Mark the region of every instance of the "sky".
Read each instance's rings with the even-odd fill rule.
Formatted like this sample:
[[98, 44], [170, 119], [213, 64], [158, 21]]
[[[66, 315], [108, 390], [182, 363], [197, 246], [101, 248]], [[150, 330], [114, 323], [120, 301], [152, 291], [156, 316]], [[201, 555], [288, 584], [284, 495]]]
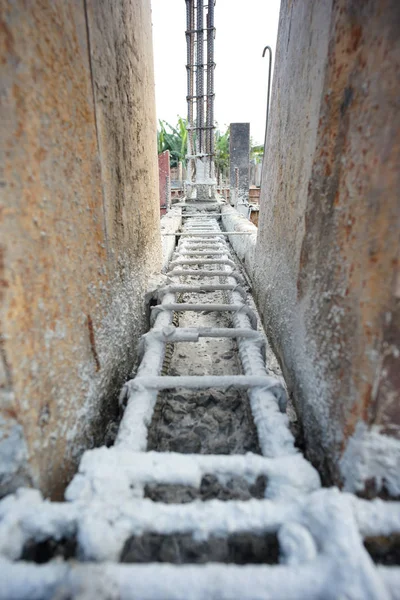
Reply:
[[[230, 122], [250, 122], [250, 134], [254, 144], [260, 144], [264, 142], [268, 73], [268, 56], [262, 57], [263, 48], [267, 45], [271, 46], [274, 60], [279, 16], [280, 0], [216, 0], [215, 11], [216, 36], [215, 41], [215, 118], [222, 132]], [[177, 121], [177, 115], [185, 117], [187, 113], [186, 94], [186, 42], [185, 38], [186, 20], [185, 0], [151, 0], [152, 10], [154, 57], [157, 117], [174, 125]]]

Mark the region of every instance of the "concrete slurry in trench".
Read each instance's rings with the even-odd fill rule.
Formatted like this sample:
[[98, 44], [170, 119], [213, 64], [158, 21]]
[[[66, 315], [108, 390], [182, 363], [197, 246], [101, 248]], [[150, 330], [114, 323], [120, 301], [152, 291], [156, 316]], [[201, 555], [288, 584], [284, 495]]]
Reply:
[[[160, 393], [149, 432], [148, 443], [148, 450], [209, 454], [242, 454], [249, 451], [260, 453], [256, 433], [246, 393], [235, 389], [225, 391], [210, 389], [199, 391], [178, 390]], [[224, 338], [202, 338], [195, 344], [189, 342], [176, 344], [169, 367], [168, 375], [236, 375], [242, 373], [235, 340]], [[179, 314], [179, 327], [228, 327], [232, 325], [229, 313], [205, 313], [183, 312]], [[223, 303], [225, 299], [223, 293], [218, 291], [210, 294], [186, 293], [181, 296], [182, 302]]]
[[[223, 391], [210, 388], [201, 392], [179, 389], [173, 391], [167, 390], [159, 394], [148, 435], [148, 451], [211, 454], [244, 454], [248, 452], [261, 454], [246, 391], [232, 389]], [[179, 564], [184, 563], [228, 562], [240, 564], [251, 563], [276, 563], [278, 558], [278, 543], [275, 535], [261, 536], [245, 533], [221, 538], [211, 537], [207, 540], [195, 540], [191, 535], [177, 534], [170, 536], [147, 534], [129, 539], [125, 545], [121, 558], [121, 562], [144, 562], [153, 561]], [[200, 338], [196, 344], [188, 342], [176, 344], [168, 368], [168, 375], [237, 375], [242, 373], [236, 340], [227, 338]], [[181, 485], [147, 484], [145, 491], [146, 496], [157, 502], [174, 503], [184, 503], [199, 500], [248, 500], [252, 498], [263, 498], [267, 481], [265, 477], [260, 477], [251, 485], [242, 477], [234, 477], [222, 483], [214, 475], [205, 475], [199, 489]], [[231, 313], [183, 312], [179, 314], [179, 327], [210, 327], [221, 328], [232, 327]], [[224, 292], [216, 291], [212, 293], [183, 293], [180, 298], [181, 303], [226, 303]], [[186, 284], [199, 284], [197, 276], [186, 276]], [[205, 283], [215, 283], [218, 278], [201, 279]]]

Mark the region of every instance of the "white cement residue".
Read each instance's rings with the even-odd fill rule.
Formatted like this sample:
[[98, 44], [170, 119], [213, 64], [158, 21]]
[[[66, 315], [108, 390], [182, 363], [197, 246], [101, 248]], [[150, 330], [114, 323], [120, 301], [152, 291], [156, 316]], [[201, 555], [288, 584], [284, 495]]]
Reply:
[[166, 233], [175, 233], [182, 224], [181, 208], [173, 208], [161, 218], [161, 230], [162, 252], [162, 272], [166, 271], [169, 262], [175, 249], [175, 237], [162, 235]]
[[[16, 481], [21, 485], [28, 485], [29, 479], [26, 475], [27, 471], [28, 451], [22, 426], [13, 419], [6, 420], [0, 415], [0, 480], [2, 492], [5, 493], [15, 488]], [[4, 405], [6, 400], [10, 398], [10, 405], [14, 397], [11, 392], [4, 392], [0, 395], [0, 399]], [[6, 399], [6, 393], [8, 398]]]
[[[313, 491], [320, 487], [319, 476], [309, 463], [299, 454], [276, 459], [269, 459], [255, 454], [237, 455], [210, 455], [149, 452], [143, 454], [133, 453], [119, 447], [103, 448], [86, 451], [81, 461], [79, 471], [67, 489], [66, 496], [69, 501], [88, 501], [95, 495], [101, 498], [107, 497], [109, 502], [121, 502], [122, 498], [128, 499], [132, 498], [134, 488], [150, 483], [161, 483], [189, 485], [199, 489], [203, 476], [210, 474], [215, 475], [222, 483], [236, 476], [243, 477], [250, 483], [254, 483], [258, 476], [265, 475], [267, 479], [266, 498], [275, 499], [295, 500], [299, 495]], [[118, 485], [118, 494], [114, 486]]]
[[400, 496], [400, 441], [380, 433], [379, 426], [368, 429], [365, 423], [359, 422], [354, 433], [349, 440], [345, 451], [340, 463], [341, 472], [345, 483], [344, 489], [353, 492], [363, 491], [366, 481], [373, 479], [378, 490], [386, 489], [393, 497]]
[[[222, 536], [239, 531], [268, 532], [281, 531], [287, 566], [267, 567], [265, 583], [269, 592], [275, 589], [274, 582], [279, 580], [279, 594], [265, 597], [265, 589], [260, 590], [260, 598], [337, 598], [386, 600], [391, 597], [390, 592], [400, 570], [376, 570], [362, 545], [357, 523], [357, 500], [352, 496], [332, 489], [316, 491], [290, 502], [264, 500], [195, 502], [183, 505], [167, 505], [146, 500], [134, 500], [111, 504], [100, 497], [88, 503], [73, 502], [60, 504], [43, 501], [39, 493], [32, 490], [23, 491], [0, 502], [0, 539], [2, 555], [9, 560], [17, 558], [25, 542], [31, 539], [42, 540], [51, 537], [59, 538], [77, 532], [80, 555], [86, 560], [106, 561], [100, 570], [121, 569], [118, 565], [111, 566], [106, 562], [117, 560], [126, 539], [131, 535], [146, 531], [162, 533], [191, 532], [199, 539], [205, 539], [210, 535]], [[46, 598], [47, 583], [53, 592], [65, 583], [63, 579], [67, 569], [75, 569], [82, 574], [81, 585], [87, 585], [93, 594], [90, 573], [94, 566], [61, 565], [57, 560], [44, 567], [22, 564], [13, 565], [2, 559], [0, 565], [3, 585], [0, 589], [0, 598]], [[203, 591], [215, 589], [213, 579], [192, 581], [195, 591], [200, 585], [199, 598], [205, 599]], [[178, 568], [172, 566], [148, 565], [147, 568], [156, 569], [155, 578], [160, 579], [161, 568], [170, 574]], [[311, 579], [304, 589], [299, 576], [304, 566]], [[147, 598], [161, 598], [146, 579]], [[233, 578], [237, 576], [243, 569], [237, 566], [221, 567], [228, 570]], [[146, 567], [128, 566], [128, 573], [146, 573]], [[320, 591], [314, 597], [312, 584], [321, 574]], [[200, 574], [199, 567], [178, 567], [182, 577], [191, 569]], [[96, 597], [109, 599], [107, 585]], [[163, 598], [176, 598], [172, 591], [165, 587]], [[383, 508], [382, 528], [386, 527]], [[258, 593], [251, 583], [252, 594]], [[387, 589], [384, 583], [386, 579], [390, 582]], [[377, 521], [374, 530], [379, 533]], [[8, 595], [1, 595], [6, 588]], [[229, 585], [224, 577], [223, 584]]]

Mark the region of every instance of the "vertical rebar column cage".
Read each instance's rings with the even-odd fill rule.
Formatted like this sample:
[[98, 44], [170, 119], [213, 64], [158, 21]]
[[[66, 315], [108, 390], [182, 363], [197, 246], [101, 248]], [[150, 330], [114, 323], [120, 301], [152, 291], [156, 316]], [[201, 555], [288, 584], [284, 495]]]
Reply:
[[[208, 4], [204, 4], [204, 0], [185, 0], [186, 4], [187, 80], [187, 118], [188, 140], [187, 165], [188, 183], [200, 184], [211, 183], [214, 178], [214, 165], [213, 161], [214, 151], [214, 71], [215, 66], [214, 57], [214, 41], [215, 37], [214, 16], [214, 10], [215, 0], [208, 0]], [[206, 41], [206, 63], [204, 59], [204, 45]], [[206, 10], [206, 18], [203, 17]], [[206, 78], [206, 89], [204, 84]]]

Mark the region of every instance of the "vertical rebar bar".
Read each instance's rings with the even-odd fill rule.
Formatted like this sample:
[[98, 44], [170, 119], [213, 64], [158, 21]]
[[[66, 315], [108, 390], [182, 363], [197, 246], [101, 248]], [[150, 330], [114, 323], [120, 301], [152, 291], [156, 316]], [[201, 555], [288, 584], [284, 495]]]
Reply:
[[267, 49], [269, 52], [269, 58], [268, 81], [267, 99], [266, 118], [265, 132], [264, 143], [264, 151], [262, 164], [263, 166], [266, 152], [267, 133], [269, 117], [270, 103], [270, 92], [271, 80], [272, 58], [272, 50], [270, 46], [265, 46], [264, 51], [263, 49], [262, 57], [264, 57]]
[[204, 151], [204, 85], [204, 63], [203, 40], [204, 35], [203, 20], [203, 0], [197, 0], [197, 21], [196, 25], [197, 35], [197, 48], [196, 83], [196, 99], [197, 101], [196, 108], [197, 143], [197, 154], [202, 154]]
[[[187, 154], [190, 158], [194, 153], [193, 134], [194, 121], [193, 106], [194, 78], [194, 30], [195, 26], [194, 17], [194, 0], [186, 0], [186, 20], [187, 28], [186, 32], [187, 52], [187, 63], [186, 67], [187, 71], [187, 115], [188, 143]], [[187, 166], [188, 170], [188, 180], [192, 182], [193, 170], [193, 159], [189, 158]]]
[[[190, 39], [191, 35], [190, 30], [190, 10], [191, 0], [185, 0], [186, 4], [186, 37], [187, 59], [186, 63], [187, 77], [187, 117], [189, 127], [190, 125], [191, 103], [190, 84], [191, 86], [191, 73], [190, 50]], [[188, 146], [188, 152], [189, 156], [191, 153], [190, 149]], [[188, 145], [190, 146], [190, 138]], [[189, 131], [189, 138], [190, 136], [190, 129]]]
[[213, 167], [212, 169], [214, 150], [214, 131], [213, 127], [214, 117], [214, 39], [214, 0], [209, 0], [207, 18], [207, 93], [206, 140], [206, 152], [209, 157], [209, 173], [210, 179], [213, 175]]

